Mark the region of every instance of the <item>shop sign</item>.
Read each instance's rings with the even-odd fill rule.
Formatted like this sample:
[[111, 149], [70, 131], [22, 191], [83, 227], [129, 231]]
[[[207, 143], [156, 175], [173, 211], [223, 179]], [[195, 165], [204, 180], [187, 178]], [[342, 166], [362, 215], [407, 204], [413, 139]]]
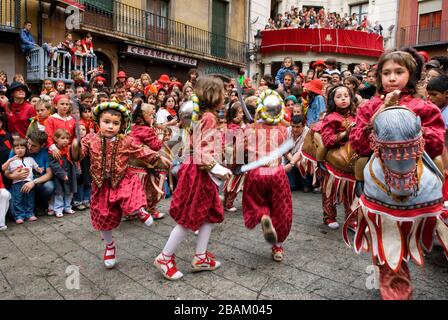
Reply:
[[128, 45], [127, 52], [133, 54], [144, 56], [150, 58], [152, 58], [171, 62], [181, 64], [192, 66], [197, 66], [198, 60], [184, 56], [179, 55], [165, 52], [153, 49], [136, 46]]
[[236, 72], [232, 70], [221, 66], [214, 65], [212, 66], [207, 66], [202, 69], [204, 75], [215, 74], [221, 74], [229, 77], [230, 78], [237, 78], [237, 72]]

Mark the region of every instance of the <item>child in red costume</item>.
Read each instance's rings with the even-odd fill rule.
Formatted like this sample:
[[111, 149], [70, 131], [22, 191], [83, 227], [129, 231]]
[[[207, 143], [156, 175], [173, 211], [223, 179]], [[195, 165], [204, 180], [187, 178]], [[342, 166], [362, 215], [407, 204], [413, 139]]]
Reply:
[[[322, 124], [321, 134], [323, 143], [328, 150], [342, 146], [348, 143], [349, 134], [354, 125], [355, 117], [355, 106], [352, 91], [346, 87], [341, 85], [332, 88], [328, 95], [327, 112]], [[329, 172], [324, 172], [322, 182], [322, 202], [324, 223], [331, 229], [337, 229], [339, 225], [336, 220], [336, 205], [338, 201], [343, 202], [345, 210], [345, 219], [351, 214], [351, 205], [354, 198], [355, 177], [351, 174], [340, 172], [330, 163], [326, 162], [326, 166]], [[356, 225], [353, 221], [351, 228], [355, 229]], [[340, 188], [344, 189], [341, 194]], [[340, 200], [338, 195], [342, 195]]]
[[[288, 177], [281, 163], [281, 154], [279, 158], [265, 165], [252, 170], [247, 173], [243, 192], [243, 212], [245, 227], [252, 229], [261, 222], [265, 239], [272, 245], [272, 260], [279, 262], [283, 260], [284, 249], [282, 245], [289, 234], [292, 223], [292, 200]], [[284, 119], [284, 103], [276, 91], [266, 90], [260, 95], [261, 103], [257, 106], [256, 118], [253, 128], [248, 128], [246, 132], [248, 143], [248, 161], [253, 162], [269, 154], [280, 147], [287, 139], [288, 134], [285, 126], [279, 125]], [[256, 121], [259, 115], [260, 120]]]
[[[230, 108], [227, 115], [227, 130], [225, 135], [226, 137], [226, 145], [229, 144], [232, 146], [232, 150], [231, 163], [234, 165], [238, 164], [238, 160], [244, 160], [242, 159], [238, 159], [238, 150], [244, 150], [244, 131], [246, 127], [244, 120], [244, 115], [242, 107], [239, 102], [235, 102]], [[242, 189], [245, 178], [245, 174], [233, 176], [227, 183], [224, 193], [224, 206], [226, 211], [230, 212], [234, 212], [237, 210], [233, 204], [237, 195]]]
[[[155, 110], [154, 105], [143, 103], [139, 103], [133, 113], [133, 122], [134, 124], [131, 131], [131, 135], [138, 144], [145, 145], [155, 151], [160, 151], [163, 145], [163, 140], [158, 139], [156, 130], [153, 126]], [[164, 197], [163, 184], [164, 180], [153, 168], [150, 172], [146, 165], [137, 159], [131, 158], [130, 163], [130, 171], [136, 174], [140, 179], [146, 194], [146, 196], [148, 203], [148, 211], [155, 220], [164, 218], [165, 214], [156, 210], [156, 205]]]
[[194, 124], [192, 154], [186, 158], [179, 169], [177, 186], [174, 193], [170, 208], [170, 215], [177, 223], [161, 253], [155, 259], [154, 264], [162, 273], [164, 277], [170, 280], [176, 280], [184, 276], [176, 267], [174, 253], [177, 247], [185, 238], [189, 229], [193, 231], [199, 230], [195, 256], [192, 261], [192, 267], [193, 271], [215, 270], [220, 266], [220, 262], [215, 260], [215, 256], [207, 251], [208, 242], [214, 223], [221, 223], [224, 219], [224, 211], [218, 193], [218, 189], [213, 179], [229, 180], [231, 171], [221, 166], [218, 162], [222, 157], [222, 148], [218, 148], [218, 152], [213, 146], [222, 145], [222, 136], [218, 128], [218, 122], [217, 111], [224, 102], [224, 86], [221, 79], [209, 77], [201, 77], [196, 84], [195, 91], [198, 96], [193, 96], [192, 100], [195, 104], [192, 120]]
[[[81, 157], [89, 156], [91, 164], [92, 188], [90, 214], [93, 228], [100, 231], [106, 245], [104, 256], [104, 263], [106, 268], [114, 268], [116, 261], [116, 251], [112, 236], [112, 230], [119, 226], [123, 214], [128, 215], [138, 214], [139, 219], [147, 226], [152, 225], [152, 218], [144, 209], [147, 205], [144, 190], [137, 176], [129, 172], [128, 165], [130, 156], [146, 162], [150, 165], [170, 166], [170, 162], [148, 147], [137, 144], [133, 138], [125, 133], [130, 120], [130, 113], [125, 107], [113, 102], [106, 102], [96, 106], [93, 111], [93, 118], [99, 125], [99, 132], [95, 134], [89, 134], [81, 140]], [[79, 160], [80, 153], [75, 140], [74, 146], [72, 148], [73, 159]]]
[[[377, 86], [379, 95], [375, 96], [360, 106], [357, 111], [356, 124], [350, 134], [350, 142], [357, 153], [361, 156], [369, 156], [371, 152], [369, 136], [373, 123], [373, 117], [387, 106], [398, 105], [405, 106], [420, 117], [423, 130], [423, 135], [425, 142], [425, 150], [431, 158], [441, 155], [443, 151], [444, 145], [445, 125], [439, 108], [432, 103], [417, 96], [415, 88], [417, 82], [419, 78], [417, 62], [410, 53], [402, 51], [397, 51], [391, 54], [387, 61], [383, 62], [385, 69], [399, 69], [400, 74], [390, 72], [386, 75], [382, 77], [378, 69]], [[420, 56], [415, 59], [422, 59]], [[419, 65], [424, 62], [420, 61]]]
[[[417, 83], [421, 75], [423, 63], [422, 57], [413, 49], [408, 48], [402, 51], [396, 51], [383, 54], [379, 59], [377, 71], [377, 89], [379, 94], [360, 106], [357, 111], [356, 125], [351, 132], [350, 137], [351, 144], [357, 153], [362, 156], [370, 156], [372, 152], [369, 136], [371, 135], [375, 118], [388, 107], [399, 106], [408, 108], [419, 118], [424, 144], [424, 149], [430, 157], [434, 158], [442, 154], [444, 148], [445, 132], [445, 125], [439, 108], [430, 102], [421, 98], [417, 94]], [[380, 272], [380, 294], [383, 299], [412, 299], [412, 289], [409, 270], [407, 264], [411, 256], [416, 263], [422, 265], [423, 261], [422, 239], [433, 239], [434, 230], [443, 231], [446, 236], [446, 227], [439, 223], [427, 223], [423, 229], [420, 224], [422, 220], [414, 210], [396, 210], [365, 202], [362, 206], [353, 213], [361, 221], [357, 233], [357, 240], [362, 239], [361, 235], [366, 232], [360, 227], [367, 222], [369, 226], [368, 235], [365, 239], [368, 245], [367, 249], [372, 252], [373, 261], [378, 265]], [[397, 228], [378, 228], [379, 223], [388, 223]], [[410, 235], [409, 223], [413, 225], [413, 230], [420, 230]], [[400, 211], [400, 218], [396, 219], [393, 215], [395, 211]], [[400, 237], [394, 238], [393, 233], [396, 229]], [[380, 230], [382, 234], [373, 235], [375, 229]], [[391, 254], [396, 259], [392, 265], [390, 258]], [[436, 215], [431, 209], [424, 208], [427, 212]], [[362, 246], [358, 246], [357, 252], [361, 251]], [[347, 234], [344, 227], [344, 240]], [[387, 257], [383, 252], [388, 252]], [[396, 253], [400, 254], [397, 259]], [[360, 215], [360, 210], [364, 215]]]

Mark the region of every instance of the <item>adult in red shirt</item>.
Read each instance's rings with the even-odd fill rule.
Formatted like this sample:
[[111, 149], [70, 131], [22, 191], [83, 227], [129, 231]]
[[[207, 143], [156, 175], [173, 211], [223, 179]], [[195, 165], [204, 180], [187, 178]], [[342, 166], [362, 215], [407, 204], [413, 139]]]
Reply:
[[31, 95], [31, 93], [26, 84], [23, 84], [19, 82], [13, 82], [7, 92], [7, 95], [10, 101], [10, 105], [7, 109], [8, 125], [8, 129], [10, 133], [17, 132], [21, 138], [25, 138], [28, 127], [30, 123], [30, 118], [36, 116], [36, 112], [34, 107], [30, 103], [26, 101]]

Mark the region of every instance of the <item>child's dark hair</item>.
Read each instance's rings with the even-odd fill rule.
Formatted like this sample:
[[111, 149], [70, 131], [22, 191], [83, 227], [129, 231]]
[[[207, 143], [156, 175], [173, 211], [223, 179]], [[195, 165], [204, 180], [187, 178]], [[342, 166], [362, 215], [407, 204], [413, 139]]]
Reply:
[[354, 92], [356, 93], [358, 90], [360, 83], [357, 77], [353, 76], [350, 76], [346, 78], [345, 77], [344, 82], [347, 81], [354, 86]]
[[67, 130], [63, 128], [60, 128], [58, 129], [54, 132], [53, 137], [54, 139], [58, 139], [64, 136], [66, 136], [70, 138], [70, 134]]
[[118, 89], [125, 88], [125, 84], [121, 82], [119, 82], [114, 85], [114, 90], [116, 91]]
[[297, 99], [299, 104], [302, 104], [302, 100], [303, 88], [295, 86], [294, 85], [291, 89], [291, 95], [294, 95]]
[[86, 91], [82, 93], [81, 96], [81, 101], [82, 101], [89, 98], [93, 98], [93, 94], [91, 92], [87, 91]]
[[300, 124], [305, 125], [306, 121], [304, 117], [305, 116], [299, 115], [294, 115], [291, 120], [291, 124], [298, 125], [296, 124]]
[[341, 88], [345, 88], [349, 94], [350, 98], [350, 102], [349, 111], [352, 115], [355, 115], [355, 109], [356, 107], [354, 103], [354, 93], [349, 88], [342, 85], [339, 85], [332, 87], [329, 89], [327, 105], [327, 115], [336, 111], [337, 107], [334, 101], [334, 100], [337, 90]]
[[426, 88], [427, 91], [434, 91], [442, 93], [444, 93], [448, 91], [448, 76], [446, 75], [441, 75], [430, 80]]
[[239, 108], [242, 108], [242, 106], [240, 102], [236, 102], [232, 104], [231, 104], [228, 109], [227, 116], [227, 123], [231, 123], [236, 116], [237, 113]]
[[200, 102], [200, 109], [202, 113], [207, 109], [214, 109], [220, 105], [223, 101], [224, 85], [222, 80], [217, 77], [206, 76], [204, 77], [200, 77], [197, 82], [195, 88], [195, 92]]
[[33, 142], [34, 142], [42, 146], [43, 145], [47, 142], [48, 138], [48, 136], [46, 133], [46, 132], [38, 130], [32, 130], [27, 133], [27, 138]]
[[97, 95], [97, 99], [99, 100], [100, 98], [104, 98], [109, 99], [109, 97], [108, 93], [104, 92], [99, 92]]
[[13, 145], [13, 149], [17, 147], [22, 146], [26, 148], [26, 152], [28, 152], [28, 144], [26, 139], [20, 137], [15, 139], [14, 138]]
[[262, 78], [266, 83], [266, 84], [270, 89], [274, 89], [276, 88], [273, 78], [271, 74], [265, 74]]
[[86, 105], [82, 103], [79, 106], [79, 110], [80, 114], [81, 114], [87, 111], [91, 111], [91, 107], [89, 107]]
[[441, 68], [444, 72], [448, 72], [448, 57], [446, 56], [436, 56], [431, 58], [434, 60], [436, 60], [440, 62]]
[[404, 67], [408, 70], [410, 76], [407, 85], [406, 83], [406, 88], [409, 94], [416, 94], [416, 86], [420, 79], [424, 63], [422, 55], [421, 57], [416, 50], [412, 48], [404, 48], [399, 51], [385, 52], [380, 58], [378, 62], [377, 73], [377, 91], [381, 94], [385, 93], [382, 83], [382, 71], [384, 66], [387, 61], [392, 61]]
[[145, 123], [142, 110], [143, 100], [142, 102], [141, 100], [136, 102], [136, 106], [132, 114], [132, 123], [139, 124]]

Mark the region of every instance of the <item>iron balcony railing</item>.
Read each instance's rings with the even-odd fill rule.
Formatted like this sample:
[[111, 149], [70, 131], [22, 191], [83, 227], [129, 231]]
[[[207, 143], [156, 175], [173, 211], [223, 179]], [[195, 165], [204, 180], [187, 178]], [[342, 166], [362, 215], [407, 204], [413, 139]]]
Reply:
[[97, 67], [97, 57], [89, 54], [85, 55], [74, 54], [61, 50], [56, 50], [50, 54], [48, 51], [40, 47], [36, 47], [30, 51], [30, 58], [27, 64], [27, 81], [32, 82], [42, 81], [46, 79], [50, 79], [54, 82], [60, 80], [64, 81], [66, 83], [72, 83], [72, 71], [79, 70], [83, 73], [85, 81], [89, 81], [93, 73], [93, 69]]
[[436, 26], [421, 27], [418, 25], [414, 25], [400, 28], [399, 42], [399, 46], [405, 46], [428, 45], [448, 42], [448, 21], [442, 21], [440, 26], [434, 27]]
[[247, 47], [246, 43], [238, 41], [169, 19], [165, 17], [115, 1], [109, 8], [97, 4], [93, 1], [81, 1], [86, 6], [81, 16], [81, 23], [86, 26], [90, 26], [119, 35], [136, 38], [140, 40], [148, 41], [152, 41], [185, 50], [190, 50], [196, 53], [208, 55], [233, 61], [238, 63], [245, 64], [247, 57]]
[[21, 15], [22, 7], [22, 0], [0, 0], [0, 31], [12, 31], [16, 32], [21, 28], [22, 20], [21, 22], [22, 13]]

